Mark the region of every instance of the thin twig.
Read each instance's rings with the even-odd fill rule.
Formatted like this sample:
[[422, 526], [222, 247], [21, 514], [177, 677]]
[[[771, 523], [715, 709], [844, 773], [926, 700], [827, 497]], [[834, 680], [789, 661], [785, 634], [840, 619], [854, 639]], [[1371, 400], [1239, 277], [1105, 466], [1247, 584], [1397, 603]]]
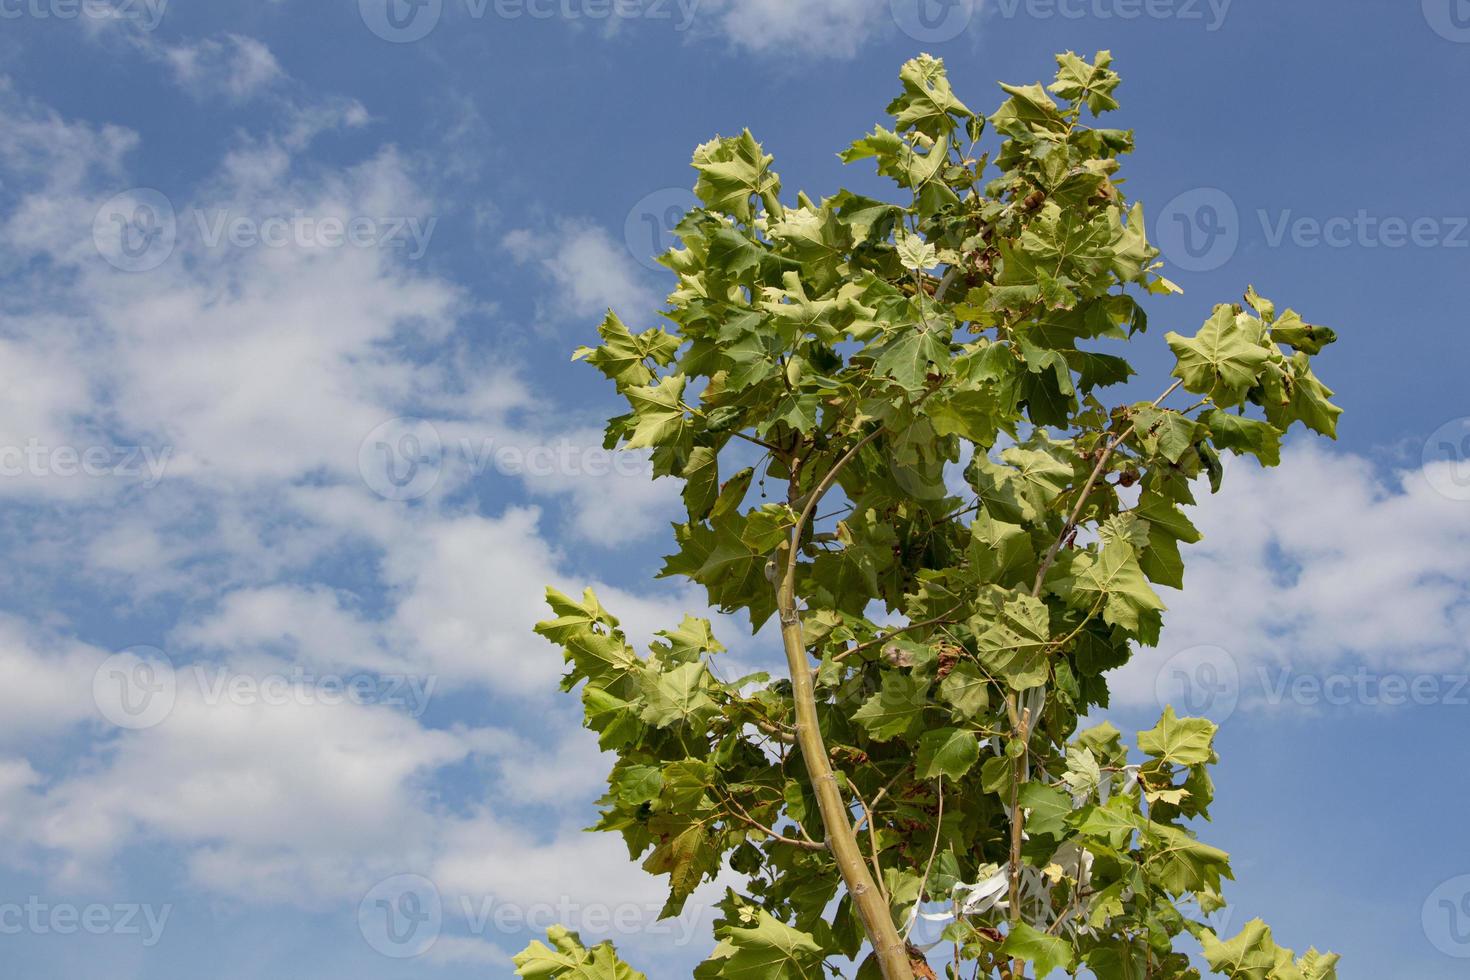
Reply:
[[[1033, 597], [1039, 596], [1046, 574], [1055, 562], [1062, 547], [1071, 533], [1078, 527], [1081, 514], [1089, 497], [1115, 450], [1134, 433], [1137, 423], [1133, 422], [1106, 446], [1099, 458], [1090, 476], [1080, 491], [1078, 498], [1061, 532], [1051, 546], [1039, 568], [1031, 593]], [[1182, 380], [1176, 382], [1150, 406], [1156, 408], [1183, 384]]]
[[784, 454], [785, 450], [767, 441], [740, 431], [735, 431], [730, 433], [736, 437], [764, 448], [773, 453], [780, 455]]
[[850, 648], [833, 656], [833, 662], [840, 662], [874, 647], [879, 646], [900, 635], [924, 628], [952, 623], [950, 617], [964, 605], [963, 600], [941, 616], [932, 619], [895, 628], [879, 637]]
[[[938, 780], [938, 807], [935, 836], [931, 851], [918, 892], [918, 902], [922, 902], [930, 873], [936, 856], [942, 831], [942, 823], [944, 808], [943, 777]], [[918, 917], [917, 905], [904, 933], [904, 938], [907, 942]]]
[[800, 840], [783, 835], [754, 819], [748, 813], [733, 797], [727, 797], [727, 801], [737, 812], [733, 814], [742, 821], [766, 835], [777, 842], [807, 850], [820, 851], [828, 850], [827, 845], [819, 842]]
[[868, 833], [870, 849], [870, 862], [874, 871], [875, 883], [885, 901], [890, 901], [878, 856], [879, 852], [877, 842], [875, 826], [871, 810], [855, 786], [849, 780], [849, 787], [864, 812], [864, 818], [854, 828], [855, 834], [866, 824]]

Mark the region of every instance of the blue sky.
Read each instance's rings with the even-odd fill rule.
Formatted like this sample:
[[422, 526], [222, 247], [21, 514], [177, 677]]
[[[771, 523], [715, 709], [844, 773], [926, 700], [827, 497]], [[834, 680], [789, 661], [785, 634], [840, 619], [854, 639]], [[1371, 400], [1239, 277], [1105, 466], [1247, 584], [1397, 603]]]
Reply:
[[[1049, 76], [1054, 52], [1111, 48], [1125, 81], [1118, 124], [1138, 130], [1127, 178], [1185, 296], [1151, 304], [1154, 329], [1139, 345], [1140, 393], [1162, 390], [1165, 329], [1190, 330], [1249, 284], [1342, 335], [1321, 366], [1346, 411], [1337, 445], [1294, 445], [1281, 471], [1232, 466], [1225, 493], [1205, 504], [1185, 595], [1170, 595], [1164, 640], [1118, 677], [1114, 721], [1146, 728], [1169, 696], [1221, 721], [1216, 821], [1203, 834], [1236, 856], [1222, 932], [1262, 915], [1284, 944], [1343, 952], [1342, 977], [1462, 977], [1470, 954], [1469, 800], [1470, 410], [1463, 389], [1470, 212], [1459, 101], [1470, 78], [1470, 3], [1240, 0], [880, 0], [344, 0], [244, 2], [0, 0], [0, 650], [9, 696], [0, 720], [0, 959], [16, 977], [506, 977], [527, 916], [572, 915], [590, 937], [612, 936], [655, 977], [683, 975], [709, 948], [702, 922], [650, 928], [662, 889], [627, 863], [618, 842], [582, 834], [606, 766], [556, 687], [558, 657], [531, 633], [542, 584], [591, 585], [642, 636], [703, 605], [697, 595], [654, 581], [676, 493], [596, 448], [613, 394], [568, 358], [609, 304], [646, 326], [668, 281], [646, 260], [668, 241], [665, 216], [689, 202], [691, 149], [748, 125], [775, 155], [789, 193], [880, 187], [834, 154], [878, 120], [902, 61], [924, 49], [946, 57], [960, 94], [976, 108], [998, 103], [994, 83]], [[774, 643], [720, 630], [742, 664], [776, 663]], [[408, 944], [382, 932], [382, 901], [418, 925]]]

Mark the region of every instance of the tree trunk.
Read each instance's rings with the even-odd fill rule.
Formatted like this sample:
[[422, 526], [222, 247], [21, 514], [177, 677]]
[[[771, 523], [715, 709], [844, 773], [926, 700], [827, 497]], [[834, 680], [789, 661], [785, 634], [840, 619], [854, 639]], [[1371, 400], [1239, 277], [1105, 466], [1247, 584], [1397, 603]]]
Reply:
[[811, 666], [808, 662], [791, 576], [783, 578], [777, 594], [782, 636], [793, 688], [797, 743], [819, 806], [828, 845], [862, 921], [885, 980], [914, 980], [906, 942], [899, 933], [887, 903], [878, 889], [859, 848], [853, 823], [836, 781], [818, 724]]

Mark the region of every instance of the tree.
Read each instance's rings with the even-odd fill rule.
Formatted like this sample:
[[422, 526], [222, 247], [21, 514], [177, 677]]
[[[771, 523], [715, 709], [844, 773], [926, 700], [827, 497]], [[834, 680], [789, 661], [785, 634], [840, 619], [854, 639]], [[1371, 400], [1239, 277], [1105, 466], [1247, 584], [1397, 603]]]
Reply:
[[[669, 877], [668, 915], [727, 865], [745, 879], [723, 899], [714, 953], [694, 974], [701, 980], [816, 980], [834, 959], [864, 957], [858, 977], [934, 977], [910, 933], [919, 911], [942, 918], [947, 975], [1019, 977], [1086, 968], [1102, 980], [1198, 976], [1174, 939], [1191, 932], [1214, 971], [1251, 980], [1321, 980], [1334, 976], [1336, 956], [1283, 950], [1259, 921], [1226, 943], [1197, 918], [1221, 907], [1229, 855], [1198, 840], [1190, 825], [1211, 806], [1214, 724], [1168, 711], [1132, 752], [1110, 723], [1079, 731], [1079, 717], [1108, 704], [1107, 674], [1159, 639], [1163, 604], [1152, 585], [1183, 586], [1182, 546], [1200, 539], [1187, 513], [1203, 483], [1218, 491], [1224, 452], [1278, 465], [1283, 435], [1296, 423], [1331, 438], [1339, 412], [1311, 361], [1336, 336], [1248, 290], [1244, 305], [1221, 305], [1194, 336], [1167, 333], [1174, 379], [1155, 400], [1109, 407], [1104, 394], [1136, 373], [1116, 349], [1139, 341], [1149, 324], [1136, 294], [1175, 294], [1147, 237], [1142, 206], [1126, 203], [1116, 176], [1133, 133], [1082, 124], [1118, 107], [1109, 52], [1090, 61], [1065, 53], [1053, 85], [1002, 86], [1007, 100], [987, 119], [958, 100], [940, 60], [924, 55], [904, 65], [891, 129], [880, 126], [841, 154], [845, 162], [871, 161], [906, 194], [901, 204], [849, 192], [784, 204], [773, 160], [749, 132], [700, 145], [693, 158], [700, 203], [677, 227], [682, 244], [661, 260], [679, 277], [661, 326], [635, 333], [610, 312], [597, 347], [576, 352], [615, 384], [630, 410], [608, 423], [607, 446], [650, 452], [655, 475], [680, 479], [688, 512], [662, 574], [698, 582], [718, 609], [779, 627], [788, 676], [722, 679], [711, 623], [689, 616], [640, 658], [597, 598], [548, 593], [553, 615], [537, 631], [563, 649], [590, 728], [616, 757], [596, 830], [619, 833], [648, 872]], [[639, 978], [607, 944], [589, 951], [562, 929], [516, 958], [522, 977]], [[993, 155], [974, 155], [988, 128], [1001, 140]]]

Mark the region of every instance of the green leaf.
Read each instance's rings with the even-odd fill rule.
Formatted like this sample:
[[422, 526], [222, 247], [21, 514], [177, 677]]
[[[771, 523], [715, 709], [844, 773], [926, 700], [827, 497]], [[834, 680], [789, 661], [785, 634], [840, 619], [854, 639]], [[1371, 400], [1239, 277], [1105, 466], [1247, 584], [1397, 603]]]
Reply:
[[1084, 746], [1072, 745], [1066, 749], [1066, 771], [1063, 778], [1073, 796], [1085, 799], [1096, 793], [1102, 780], [1100, 765], [1090, 749]]
[[890, 671], [883, 674], [881, 689], [854, 712], [852, 717], [875, 741], [886, 741], [904, 734], [916, 725], [928, 701], [928, 683], [896, 671]]
[[853, 243], [851, 233], [829, 206], [818, 209], [810, 208], [788, 209], [781, 220], [770, 225], [770, 237], [785, 246], [800, 264], [803, 274], [818, 294], [824, 293], [839, 281]]
[[1164, 337], [1178, 359], [1173, 375], [1181, 379], [1187, 391], [1211, 397], [1222, 408], [1240, 404], [1248, 390], [1255, 385], [1270, 357], [1269, 351], [1262, 346], [1258, 321], [1235, 313], [1231, 307], [1221, 306], [1195, 337], [1189, 338], [1171, 332]]
[[1055, 835], [1062, 833], [1066, 827], [1067, 819], [1072, 812], [1072, 803], [1067, 793], [1059, 789], [1036, 782], [1029, 782], [1021, 787], [1019, 805], [1029, 811], [1025, 825], [1028, 833]]
[[1029, 130], [1039, 132], [1062, 132], [1067, 126], [1055, 103], [1039, 83], [1027, 86], [1001, 85], [1002, 89], [1012, 96], [991, 118], [992, 125], [1010, 132]]
[[[1148, 959], [1144, 950], [1138, 943], [1116, 942], [1105, 946], [1096, 947], [1087, 953], [1087, 966], [1099, 980], [1148, 980]], [[1098, 909], [1102, 904], [1099, 897], [1093, 898], [1093, 910]], [[1122, 908], [1120, 902], [1117, 907], [1120, 913]]]
[[660, 329], [650, 330], [637, 337], [633, 336], [615, 313], [609, 311], [598, 331], [605, 343], [599, 348], [580, 347], [574, 354], [574, 360], [584, 359], [616, 383], [619, 390], [648, 385], [654, 376], [646, 361], [652, 360], [659, 365], [668, 365], [681, 342]]
[[1212, 930], [1204, 930], [1201, 939], [1205, 958], [1214, 972], [1230, 978], [1244, 980], [1335, 980], [1338, 957], [1333, 954], [1323, 954], [1313, 949], [1299, 960], [1293, 960], [1293, 951], [1277, 946], [1268, 926], [1257, 918], [1248, 923], [1241, 933], [1228, 942], [1221, 941]]
[[1117, 73], [1109, 69], [1112, 59], [1111, 51], [1099, 51], [1092, 65], [1070, 51], [1057, 57], [1059, 68], [1056, 82], [1049, 87], [1050, 91], [1069, 101], [1086, 103], [1094, 115], [1120, 108], [1112, 94], [1121, 81]]
[[744, 223], [750, 223], [754, 216], [752, 199], [780, 193], [780, 178], [769, 169], [774, 158], [766, 154], [748, 129], [741, 136], [733, 138], [717, 138], [700, 146], [694, 153], [693, 165], [700, 173], [694, 192], [708, 208], [726, 213]]
[[1104, 600], [1104, 620], [1110, 624], [1122, 627], [1135, 634], [1146, 631], [1146, 616], [1155, 620], [1165, 607], [1146, 580], [1131, 546], [1121, 541], [1107, 544], [1095, 558], [1081, 565], [1074, 585], [1082, 604], [1091, 604], [1094, 595]]
[[1050, 639], [1049, 614], [1044, 603], [1028, 594], [1017, 592], [1005, 598], [996, 618], [977, 621], [977, 646], [982, 663], [993, 674], [1003, 678], [1012, 689], [1022, 691], [1045, 684], [1051, 668], [1046, 655]]
[[920, 740], [916, 763], [919, 778], [928, 780], [943, 776], [957, 782], [972, 768], [979, 758], [979, 742], [975, 733], [955, 728], [941, 728], [926, 732]]
[[916, 130], [936, 140], [956, 128], [958, 120], [973, 118], [974, 114], [954, 94], [942, 60], [925, 54], [906, 62], [898, 75], [904, 87], [904, 93], [888, 107], [888, 112], [895, 116], [897, 128], [901, 131]]
[[905, 268], [915, 271], [926, 271], [939, 266], [938, 252], [935, 247], [918, 236], [903, 232], [898, 236], [897, 251], [900, 261]]
[[1203, 890], [1219, 892], [1222, 878], [1230, 876], [1229, 857], [1226, 852], [1200, 842], [1183, 829], [1154, 823], [1148, 825], [1145, 835], [1148, 873], [1171, 895], [1178, 896]]
[[975, 665], [968, 663], [960, 663], [940, 683], [940, 696], [953, 707], [953, 714], [956, 720], [967, 720], [975, 718], [989, 705], [989, 680], [983, 676]]
[[927, 389], [929, 373], [941, 374], [947, 372], [949, 360], [949, 347], [938, 335], [921, 326], [901, 330], [883, 350], [874, 366], [876, 373], [891, 378], [908, 391], [919, 392]]
[[712, 879], [720, 870], [720, 852], [716, 847], [705, 821], [693, 815], [655, 815], [649, 822], [649, 829], [658, 842], [642, 865], [644, 870], [655, 875], [665, 874], [669, 876], [670, 898], [661, 917], [678, 914], [691, 894], [707, 878]]
[[1143, 817], [1138, 813], [1136, 799], [1128, 796], [1115, 796], [1105, 805], [1090, 807], [1078, 812], [1072, 819], [1079, 833], [1105, 840], [1115, 848], [1124, 848], [1134, 833], [1146, 826]]
[[1319, 354], [1326, 347], [1337, 341], [1337, 334], [1330, 328], [1308, 324], [1293, 310], [1287, 310], [1280, 319], [1271, 325], [1270, 336], [1273, 342], [1285, 345], [1309, 355]]
[[1192, 766], [1212, 761], [1214, 757], [1213, 740], [1219, 727], [1208, 720], [1199, 718], [1177, 718], [1172, 706], [1167, 706], [1156, 728], [1138, 733], [1139, 748], [1153, 758], [1182, 766]]
[[1209, 428], [1213, 442], [1219, 449], [1232, 451], [1238, 455], [1250, 454], [1256, 457], [1262, 465], [1270, 467], [1279, 466], [1282, 432], [1268, 423], [1217, 410], [1211, 409], [1200, 414], [1200, 421]]
[[1072, 947], [1061, 938], [1043, 933], [1024, 923], [1013, 924], [1009, 933], [999, 949], [1009, 957], [1033, 963], [1036, 978], [1044, 978], [1056, 970], [1070, 970], [1074, 959]]
[[824, 953], [811, 934], [797, 930], [781, 922], [763, 909], [755, 915], [755, 925], [749, 929], [727, 925], [720, 929], [721, 938], [710, 958], [694, 972], [698, 980], [821, 980]]
[[1134, 413], [1136, 435], [1150, 455], [1160, 456], [1172, 463], [1177, 463], [1194, 445], [1200, 433], [1199, 423], [1177, 412], [1149, 407], [1142, 407]]
[[708, 516], [718, 496], [719, 488], [718, 455], [711, 447], [697, 446], [692, 449], [681, 476], [686, 481], [682, 495], [691, 520], [700, 521]]
[[681, 722], [700, 726], [719, 711], [709, 694], [708, 686], [711, 679], [703, 662], [696, 661], [667, 669], [650, 668], [643, 674], [642, 689], [646, 705], [641, 720], [660, 729]]
[[618, 629], [618, 621], [605, 612], [591, 589], [586, 590], [583, 602], [578, 603], [553, 588], [547, 588], [547, 601], [557, 618], [536, 624], [536, 632], [563, 648], [565, 660], [573, 667], [566, 680], [568, 689], [579, 680], [586, 679], [590, 686], [606, 688], [640, 668], [641, 662]]
[[1265, 372], [1263, 402], [1268, 420], [1283, 431], [1293, 422], [1300, 421], [1310, 428], [1330, 438], [1336, 438], [1337, 420], [1343, 410], [1329, 401], [1335, 392], [1320, 382], [1311, 369], [1309, 356], [1299, 352], [1284, 366], [1273, 365]]
[[628, 449], [660, 447], [676, 443], [686, 434], [688, 422], [682, 400], [686, 379], [681, 375], [673, 375], [662, 379], [653, 387], [636, 387], [628, 389], [627, 396], [634, 409], [634, 431], [627, 444]]
[[647, 980], [646, 975], [635, 970], [619, 959], [611, 944], [603, 943], [589, 950], [584, 947], [578, 935], [561, 926], [555, 926], [547, 931], [552, 948], [540, 942], [532, 942], [527, 949], [513, 958], [517, 976], [534, 980]]

